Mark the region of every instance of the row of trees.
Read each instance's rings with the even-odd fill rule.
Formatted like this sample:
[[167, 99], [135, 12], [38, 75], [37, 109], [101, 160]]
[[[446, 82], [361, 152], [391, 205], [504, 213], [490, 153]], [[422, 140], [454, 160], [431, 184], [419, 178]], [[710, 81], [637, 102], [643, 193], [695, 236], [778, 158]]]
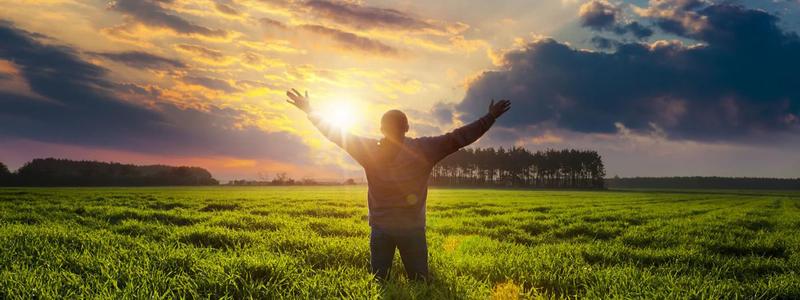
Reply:
[[596, 151], [571, 149], [538, 151], [534, 153], [524, 148], [516, 147], [510, 149], [498, 148], [472, 148], [462, 149], [452, 154], [437, 164], [434, 169], [431, 178], [431, 183], [435, 185], [478, 186], [505, 186], [528, 187], [561, 188], [604, 188], [605, 169], [601, 157]]
[[218, 183], [207, 170], [196, 167], [176, 167], [160, 165], [140, 166], [126, 164], [89, 161], [75, 161], [63, 159], [45, 158], [47, 159], [35, 159], [27, 163], [14, 173], [9, 172], [5, 165], [0, 166], [0, 185], [11, 186], [154, 186], [177, 185], [217, 185]]
[[303, 178], [299, 180], [292, 179], [286, 172], [278, 172], [272, 180], [265, 178], [267, 177], [263, 173], [259, 173], [260, 180], [232, 180], [228, 182], [228, 185], [241, 186], [290, 186], [301, 185], [306, 186], [329, 185], [356, 185], [355, 179], [349, 178], [341, 182], [322, 182], [312, 178]]

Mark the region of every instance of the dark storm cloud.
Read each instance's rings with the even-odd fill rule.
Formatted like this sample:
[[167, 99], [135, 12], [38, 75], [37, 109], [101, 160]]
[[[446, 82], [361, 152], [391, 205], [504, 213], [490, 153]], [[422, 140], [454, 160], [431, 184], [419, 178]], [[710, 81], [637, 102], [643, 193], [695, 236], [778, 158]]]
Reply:
[[341, 24], [346, 24], [354, 27], [363, 29], [376, 28], [388, 28], [414, 30], [434, 28], [435, 26], [408, 14], [397, 10], [377, 7], [367, 6], [349, 2], [320, 0], [312, 0], [305, 2], [304, 6], [309, 9], [312, 14], [318, 17], [328, 19]]
[[350, 50], [356, 50], [375, 54], [386, 55], [396, 55], [400, 52], [395, 48], [379, 41], [367, 38], [348, 32], [337, 29], [327, 27], [318, 25], [300, 25], [299, 28], [311, 32], [329, 37], [335, 41], [344, 48]]
[[247, 117], [249, 113], [233, 109], [211, 107], [206, 110], [185, 109], [157, 101], [154, 108], [145, 108], [119, 99], [115, 93], [126, 92], [156, 96], [158, 91], [129, 84], [118, 84], [107, 79], [107, 70], [81, 59], [75, 50], [67, 47], [39, 43], [30, 33], [16, 28], [10, 23], [0, 21], [0, 59], [12, 61], [33, 92], [45, 98], [26, 96], [14, 91], [0, 91], [0, 136], [35, 140], [45, 142], [92, 146], [160, 154], [199, 155], [227, 155], [243, 157], [279, 157], [293, 162], [305, 157], [307, 149], [297, 138], [285, 133], [269, 133], [250, 127], [234, 129], [236, 123]]
[[653, 30], [635, 21], [624, 25], [619, 25], [613, 30], [618, 34], [623, 34], [628, 33], [632, 34], [635, 38], [641, 39], [649, 37], [655, 34]]
[[184, 68], [185, 64], [178, 60], [163, 57], [145, 52], [137, 51], [127, 51], [125, 52], [107, 53], [91, 52], [89, 54], [101, 57], [124, 64], [130, 67], [148, 69], [161, 69]]
[[[763, 50], [767, 47], [773, 47], [769, 50], [789, 50], [780, 47], [787, 43], [797, 43], [797, 37], [795, 33], [786, 33], [778, 25], [778, 17], [761, 10], [746, 9], [740, 6], [728, 5], [713, 5], [705, 7], [698, 7], [693, 5], [686, 9], [674, 8], [664, 16], [657, 18], [657, 25], [666, 32], [706, 42], [710, 45], [718, 48], [722, 47], [754, 54], [768, 54], [766, 53], [753, 53]], [[737, 49], [741, 46], [745, 49]]]
[[600, 0], [593, 0], [582, 5], [579, 11], [579, 18], [581, 25], [596, 31], [607, 31], [622, 35], [629, 33], [638, 39], [642, 39], [653, 35], [653, 30], [635, 21], [625, 24], [620, 22], [622, 10], [618, 7], [606, 1]]
[[795, 75], [800, 68], [800, 38], [794, 33], [786, 32], [778, 27], [776, 17], [762, 11], [724, 4], [699, 7], [691, 1], [676, 1], [689, 8], [694, 18], [679, 10], [667, 13], [653, 12], [660, 21], [673, 20], [670, 31], [703, 43], [691, 46], [676, 42], [636, 43], [619, 43], [614, 52], [595, 52], [579, 50], [550, 39], [539, 40], [504, 55], [505, 65], [499, 70], [485, 72], [471, 84], [459, 108], [469, 120], [484, 113], [486, 102], [493, 97], [513, 99], [515, 108], [499, 121], [501, 125], [511, 127], [531, 125], [559, 127], [586, 133], [610, 133], [619, 130], [617, 123], [635, 131], [662, 131], [672, 139], [713, 140], [737, 140], [764, 134], [800, 132], [800, 77]]
[[209, 28], [195, 24], [179, 16], [173, 12], [164, 8], [159, 4], [150, 0], [117, 0], [111, 3], [110, 7], [146, 25], [170, 29], [181, 34], [194, 34], [212, 37], [222, 37], [227, 36], [227, 32], [223, 30]]

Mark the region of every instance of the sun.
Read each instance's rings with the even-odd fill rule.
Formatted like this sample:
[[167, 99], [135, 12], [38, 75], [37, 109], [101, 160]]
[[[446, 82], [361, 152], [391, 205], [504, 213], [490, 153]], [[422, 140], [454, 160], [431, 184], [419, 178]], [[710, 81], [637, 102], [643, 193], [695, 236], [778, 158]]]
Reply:
[[354, 124], [354, 112], [350, 109], [342, 108], [338, 108], [329, 112], [329, 117], [326, 118], [335, 125], [344, 129], [350, 129]]
[[324, 106], [320, 112], [322, 115], [324, 120], [341, 129], [348, 130], [355, 126], [360, 118], [357, 108], [351, 101], [334, 101]]

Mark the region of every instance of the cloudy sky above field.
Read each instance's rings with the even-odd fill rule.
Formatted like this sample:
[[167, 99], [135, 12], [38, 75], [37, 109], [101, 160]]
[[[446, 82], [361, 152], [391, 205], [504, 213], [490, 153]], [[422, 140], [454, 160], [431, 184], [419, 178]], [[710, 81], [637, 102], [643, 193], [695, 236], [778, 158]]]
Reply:
[[489, 99], [509, 98], [515, 106], [478, 145], [483, 146], [523, 146], [532, 150], [570, 147], [596, 149], [604, 156], [609, 176], [710, 175], [800, 177], [800, 21], [800, 1], [727, 1], [723, 4], [702, 0], [622, 1], [545, 0], [541, 1], [463, 1], [121, 0], [115, 1], [71, 0], [0, 0], [0, 125], [0, 160], [15, 169], [34, 157], [57, 157], [149, 164], [197, 165], [209, 169], [218, 179], [256, 178], [284, 170], [296, 177], [337, 178], [362, 176], [353, 162], [318, 134], [299, 112], [285, 103], [284, 90], [293, 87], [308, 91], [316, 108], [331, 112], [344, 109], [356, 111], [354, 132], [377, 137], [377, 124], [383, 110], [399, 108], [410, 114], [413, 136], [439, 134], [484, 114]]

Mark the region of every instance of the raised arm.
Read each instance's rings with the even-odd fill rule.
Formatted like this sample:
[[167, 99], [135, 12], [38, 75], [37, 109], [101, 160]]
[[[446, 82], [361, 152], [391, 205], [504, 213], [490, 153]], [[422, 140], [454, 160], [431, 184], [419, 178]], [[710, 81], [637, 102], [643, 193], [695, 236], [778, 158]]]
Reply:
[[306, 90], [305, 95], [301, 94], [295, 89], [292, 89], [285, 94], [290, 98], [286, 101], [304, 112], [313, 125], [328, 139], [349, 153], [353, 158], [361, 163], [366, 152], [366, 148], [369, 143], [376, 143], [370, 139], [351, 134], [342, 128], [324, 120], [321, 114], [314, 111], [311, 106], [307, 91]]
[[490, 129], [496, 119], [509, 110], [511, 106], [509, 100], [501, 100], [495, 103], [493, 99], [490, 104], [488, 113], [479, 119], [471, 123], [456, 129], [451, 132], [440, 136], [425, 138], [427, 149], [427, 156], [431, 163], [435, 163], [458, 150], [471, 144], [476, 141], [485, 133]]

